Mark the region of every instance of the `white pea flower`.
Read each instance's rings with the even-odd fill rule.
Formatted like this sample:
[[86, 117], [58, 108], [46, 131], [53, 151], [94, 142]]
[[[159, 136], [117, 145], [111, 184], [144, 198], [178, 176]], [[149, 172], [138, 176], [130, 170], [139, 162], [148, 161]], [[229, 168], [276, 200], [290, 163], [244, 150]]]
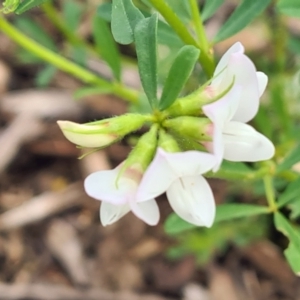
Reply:
[[103, 226], [109, 225], [117, 221], [131, 210], [138, 218], [150, 225], [156, 225], [159, 220], [159, 210], [156, 201], [153, 199], [146, 199], [149, 200], [141, 203], [136, 202], [136, 195], [139, 184], [143, 174], [138, 165], [134, 165], [122, 170], [122, 164], [112, 170], [100, 171], [90, 174], [85, 180], [84, 185], [86, 192], [89, 196], [102, 201], [100, 209], [100, 219]]
[[209, 151], [215, 154], [218, 163], [214, 166], [214, 171], [218, 170], [223, 159], [231, 161], [239, 161], [252, 162], [270, 159], [274, 154], [275, 150], [274, 146], [270, 140], [255, 130], [251, 125], [244, 124], [249, 121], [257, 114], [259, 106], [259, 99], [266, 87], [268, 79], [264, 73], [260, 72], [256, 72], [256, 68], [252, 62], [244, 53], [244, 49], [241, 43], [236, 43], [224, 54], [216, 68], [213, 81], [208, 88], [213, 93], [219, 93], [227, 88], [234, 79], [234, 84], [231, 90], [227, 94], [217, 101], [202, 107], [203, 112], [212, 122], [212, 132], [213, 142], [205, 144]]
[[212, 154], [196, 151], [178, 152], [174, 153], [166, 152], [162, 148], [158, 148], [154, 159], [146, 171], [141, 181], [137, 194], [137, 199], [139, 203], [143, 203], [152, 199], [165, 192], [166, 192], [170, 204], [173, 209], [181, 218], [190, 223], [200, 226], [212, 227], [215, 216], [215, 203], [212, 191], [209, 185], [205, 179], [201, 174], [203, 174], [210, 170], [216, 163], [215, 158]]

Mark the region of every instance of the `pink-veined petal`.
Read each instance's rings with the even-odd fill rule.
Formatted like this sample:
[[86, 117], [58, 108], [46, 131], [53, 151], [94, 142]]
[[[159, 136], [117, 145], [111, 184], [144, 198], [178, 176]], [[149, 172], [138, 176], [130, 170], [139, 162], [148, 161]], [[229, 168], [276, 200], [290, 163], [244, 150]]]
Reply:
[[150, 199], [150, 200], [144, 202], [138, 203], [134, 200], [135, 201], [130, 201], [130, 206], [132, 211], [138, 218], [142, 220], [149, 225], [153, 225], [151, 226], [157, 225], [160, 215], [158, 206], [155, 200], [154, 199]]
[[223, 138], [225, 150], [224, 153], [224, 159], [231, 161], [239, 161], [252, 162], [266, 160], [270, 159], [274, 156], [275, 150], [273, 143], [267, 138], [263, 135], [258, 132], [251, 126], [243, 123], [233, 121], [226, 124], [223, 133]]
[[259, 97], [261, 97], [265, 90], [268, 83], [268, 77], [265, 73], [261, 72], [256, 72], [258, 82], [259, 92]]
[[224, 75], [224, 72], [228, 64], [230, 58], [232, 54], [237, 53], [244, 53], [244, 49], [243, 45], [239, 42], [237, 42], [229, 48], [225, 54], [223, 55], [218, 64], [215, 70], [213, 77], [214, 77], [212, 81], [212, 86], [219, 86], [219, 85], [223, 79]]
[[84, 183], [84, 187], [86, 192], [89, 196], [98, 200], [109, 202], [116, 205], [124, 204], [128, 201], [128, 197], [133, 194], [135, 194], [137, 187], [137, 183], [130, 179], [122, 177], [118, 178], [120, 170], [120, 165], [118, 167], [112, 170], [108, 170], [95, 172], [91, 174], [85, 179]]
[[101, 203], [100, 212], [100, 220], [103, 226], [106, 226], [111, 224], [117, 221], [131, 210], [129, 204], [118, 205], [114, 205], [110, 203], [104, 202]]
[[228, 93], [218, 100], [210, 104], [204, 105], [202, 109], [204, 113], [216, 126], [222, 130], [224, 124], [230, 121], [235, 114], [239, 105], [239, 103], [241, 92], [241, 86], [235, 84]]
[[215, 203], [214, 199], [213, 194], [209, 185], [202, 175], [197, 176], [192, 176], [176, 179], [178, 180], [174, 181], [167, 191], [167, 196], [171, 206], [176, 213], [183, 219], [188, 222], [194, 224], [198, 226], [202, 226], [211, 227], [213, 223], [215, 216]]
[[191, 151], [172, 153], [167, 152], [160, 148], [158, 148], [155, 158], [146, 171], [140, 184], [137, 195], [138, 201], [145, 201], [150, 198], [154, 198], [160, 194], [166, 191], [173, 181], [180, 177], [198, 175], [205, 173], [214, 167], [216, 163], [216, 159], [214, 155], [208, 153], [197, 151]]

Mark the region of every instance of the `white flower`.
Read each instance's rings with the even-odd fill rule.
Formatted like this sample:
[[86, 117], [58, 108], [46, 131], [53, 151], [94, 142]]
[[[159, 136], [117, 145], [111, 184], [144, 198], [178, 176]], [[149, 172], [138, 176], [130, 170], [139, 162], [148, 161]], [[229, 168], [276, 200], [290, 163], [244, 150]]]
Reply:
[[243, 161], [252, 162], [270, 159], [274, 154], [275, 151], [274, 146], [270, 140], [245, 123], [251, 120], [257, 113], [259, 106], [259, 99], [266, 87], [268, 79], [266, 75], [261, 72], [257, 72], [253, 63], [244, 53], [244, 49], [241, 43], [236, 43], [227, 51], [221, 59], [215, 71], [214, 78], [209, 88], [214, 92], [220, 93], [226, 89], [234, 79], [234, 84], [231, 90], [223, 97], [215, 102], [202, 107], [204, 113], [213, 123], [212, 129], [213, 143], [206, 143], [207, 148], [216, 155], [217, 163], [214, 168], [214, 172], [218, 170], [223, 159], [231, 161]]
[[137, 194], [137, 199], [139, 203], [152, 199], [166, 191], [169, 202], [174, 211], [183, 219], [186, 221], [199, 226], [211, 227], [215, 216], [215, 204], [213, 195], [210, 187], [207, 182], [201, 174], [210, 170], [216, 163], [214, 155], [197, 151], [190, 151], [179, 153], [170, 153], [158, 148], [154, 159], [145, 173], [140, 184]]
[[145, 222], [150, 225], [156, 225], [159, 220], [159, 210], [156, 202], [153, 198], [141, 203], [137, 203], [136, 198], [136, 194], [142, 175], [142, 173], [139, 168], [133, 165], [122, 171], [122, 164], [112, 170], [95, 172], [90, 175], [85, 179], [84, 186], [87, 194], [95, 199], [103, 201], [100, 208], [100, 219], [103, 226], [109, 225], [117, 221], [131, 210], [136, 216]]

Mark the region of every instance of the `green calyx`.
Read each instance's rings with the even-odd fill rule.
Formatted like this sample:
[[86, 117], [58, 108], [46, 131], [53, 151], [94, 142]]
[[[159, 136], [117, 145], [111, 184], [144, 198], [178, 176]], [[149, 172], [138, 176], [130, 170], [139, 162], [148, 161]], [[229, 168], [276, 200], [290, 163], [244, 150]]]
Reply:
[[150, 130], [141, 136], [138, 141], [137, 144], [131, 152], [126, 160], [124, 165], [124, 169], [125, 169], [133, 165], [139, 165], [142, 171], [145, 171], [154, 157], [157, 146], [158, 125], [156, 124], [155, 124], [151, 126]]
[[163, 122], [163, 126], [178, 135], [184, 137], [200, 142], [211, 141], [211, 135], [209, 134], [211, 125], [211, 121], [209, 119], [189, 116], [184, 116], [166, 120]]
[[181, 150], [175, 138], [171, 135], [165, 132], [165, 130], [161, 129], [160, 128], [159, 135], [158, 146], [168, 152], [180, 152]]

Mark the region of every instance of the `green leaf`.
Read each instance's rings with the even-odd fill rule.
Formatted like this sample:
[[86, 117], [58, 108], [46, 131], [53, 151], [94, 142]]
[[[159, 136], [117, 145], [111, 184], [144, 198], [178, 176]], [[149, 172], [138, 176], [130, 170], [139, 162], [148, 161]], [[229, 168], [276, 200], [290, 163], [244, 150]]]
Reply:
[[77, 89], [73, 95], [75, 99], [75, 100], [79, 100], [79, 99], [93, 95], [106, 94], [110, 93], [112, 91], [110, 87], [101, 87], [103, 88], [97, 87], [84, 87], [84, 88]]
[[183, 46], [184, 45], [180, 38], [178, 36], [169, 25], [159, 20], [158, 23], [158, 43], [164, 45], [168, 46], [171, 50], [174, 50], [174, 48], [178, 48]]
[[289, 169], [295, 164], [300, 161], [300, 144], [298, 144], [284, 159], [278, 166], [277, 169], [278, 172], [283, 171]]
[[290, 219], [293, 220], [295, 220], [299, 218], [300, 216], [300, 207], [299, 202], [300, 204], [300, 200], [298, 197], [298, 201], [293, 202], [289, 204], [289, 209], [291, 209]]
[[15, 11], [16, 14], [21, 14], [25, 12], [30, 9], [40, 5], [49, 0], [25, 0], [23, 1], [22, 1]]
[[285, 190], [279, 197], [277, 203], [278, 201], [278, 206], [279, 208], [293, 201], [299, 199], [300, 201], [300, 175], [299, 178], [289, 184]]
[[96, 45], [96, 49], [100, 54], [103, 59], [107, 62], [111, 69], [113, 73], [115, 78], [120, 82], [121, 72], [121, 64], [120, 55], [116, 44], [109, 29], [108, 24], [100, 17], [96, 13], [93, 20], [93, 33]]
[[274, 215], [274, 224], [277, 230], [284, 234], [297, 248], [299, 253], [300, 253], [300, 232], [287, 220], [285, 216], [283, 216], [280, 212], [276, 212]]
[[143, 14], [133, 5], [132, 0], [113, 0], [112, 12], [111, 21], [111, 27], [114, 38], [118, 43], [123, 44], [129, 44], [133, 42], [134, 38], [134, 30], [138, 22], [145, 18], [144, 17]]
[[202, 20], [204, 21], [210, 18], [218, 9], [224, 2], [224, 0], [206, 0], [203, 9], [202, 16]]
[[175, 235], [184, 231], [186, 231], [197, 227], [196, 225], [189, 223], [180, 218], [177, 214], [173, 213], [171, 213], [168, 217], [164, 225], [164, 229], [167, 234], [171, 235]]
[[195, 63], [198, 59], [200, 52], [196, 47], [190, 45], [186, 45], [181, 48], [178, 53], [172, 65], [165, 83], [159, 105], [160, 109], [163, 110], [169, 107], [177, 98], [184, 86], [191, 74], [194, 68]]
[[219, 42], [226, 39], [242, 30], [244, 28], [260, 14], [266, 9], [271, 2], [271, 0], [243, 0], [231, 15], [222, 27], [215, 37], [214, 42]]
[[238, 218], [242, 218], [252, 216], [269, 213], [269, 211], [268, 207], [255, 205], [247, 204], [234, 204], [228, 203], [230, 204], [222, 204], [217, 206], [217, 209], [215, 223], [218, 222], [235, 219]]
[[145, 92], [147, 96], [149, 102], [152, 108], [157, 107], [157, 48], [157, 21], [158, 17], [157, 14], [153, 14], [150, 18], [146, 18], [140, 21], [135, 28], [134, 35], [135, 39], [138, 62], [139, 72], [142, 84]]
[[24, 33], [42, 45], [50, 49], [50, 50], [57, 51], [57, 47], [52, 39], [42, 27], [31, 19], [30, 19], [26, 17], [17, 17], [15, 21], [15, 25]]
[[299, 0], [279, 0], [277, 3], [277, 8], [279, 11], [281, 13], [289, 16], [294, 17], [300, 18], [300, 4]]
[[281, 213], [277, 212], [274, 216], [274, 224], [277, 230], [284, 234], [289, 240], [290, 242], [288, 247], [285, 251], [284, 253], [293, 271], [299, 276], [300, 270], [300, 232], [298, 228], [296, 229]]
[[184, 23], [188, 23], [191, 19], [191, 13], [190, 8], [189, 1], [175, 0], [165, 0], [167, 3], [178, 16]]
[[97, 15], [107, 22], [111, 22], [112, 8], [112, 3], [106, 2], [108, 3], [104, 3], [98, 6], [97, 11]]
[[284, 254], [286, 258], [294, 273], [298, 276], [300, 276], [300, 252], [298, 248], [291, 242], [290, 243], [288, 247], [284, 252]]
[[48, 65], [38, 73], [36, 78], [35, 81], [37, 86], [40, 87], [44, 87], [48, 86], [50, 82], [53, 78], [55, 75], [57, 71], [57, 68], [52, 65]]
[[5, 14], [13, 12], [16, 10], [21, 1], [19, 0], [5, 0], [2, 4], [2, 9], [1, 7], [0, 12], [3, 12]]
[[87, 64], [87, 50], [84, 46], [80, 45], [76, 46], [73, 46], [71, 50], [71, 55], [73, 60], [77, 63], [82, 66], [86, 66]]
[[[263, 214], [269, 213], [268, 207], [246, 204], [221, 204], [216, 207], [216, 217], [214, 223], [225, 221], [233, 220], [234, 219], [248, 217]], [[165, 232], [170, 235], [175, 235], [185, 231], [193, 229], [199, 226], [195, 225], [187, 222], [182, 219], [176, 214], [172, 212], [167, 219], [164, 225]]]
[[78, 27], [80, 23], [80, 21], [83, 15], [84, 7], [77, 2], [73, 0], [69, 1], [63, 1], [63, 14], [65, 22], [64, 23], [67, 28], [71, 31], [75, 31]]
[[300, 55], [300, 42], [298, 37], [294, 36], [290, 36], [288, 42], [288, 46], [289, 50], [295, 53], [295, 54]]
[[240, 179], [252, 179], [253, 175], [255, 174], [255, 170], [253, 170], [246, 165], [245, 163], [237, 162], [231, 162], [223, 160], [221, 167], [217, 173], [208, 172], [208, 177], [221, 178], [232, 180]]

